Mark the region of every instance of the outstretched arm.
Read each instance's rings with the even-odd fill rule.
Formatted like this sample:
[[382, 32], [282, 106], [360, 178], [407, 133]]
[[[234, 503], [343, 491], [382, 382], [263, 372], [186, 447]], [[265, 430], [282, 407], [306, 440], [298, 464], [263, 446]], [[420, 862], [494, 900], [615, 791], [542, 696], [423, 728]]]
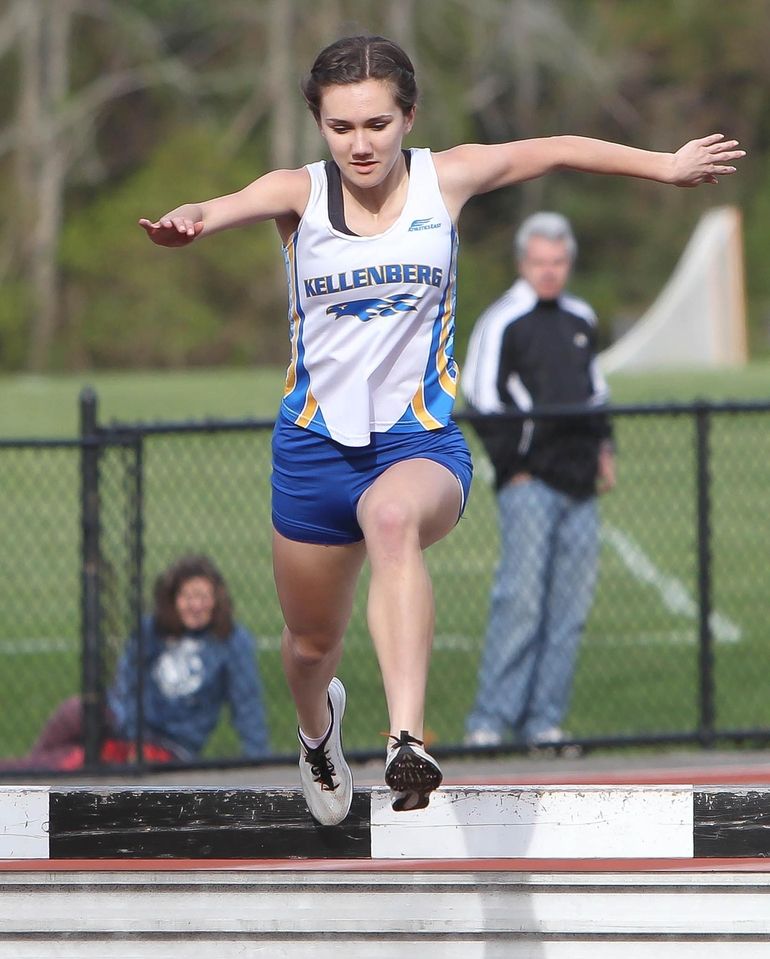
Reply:
[[746, 155], [735, 140], [725, 140], [721, 133], [690, 141], [674, 153], [655, 152], [582, 136], [559, 136], [489, 145], [466, 144], [436, 155], [436, 164], [444, 196], [458, 213], [464, 203], [472, 196], [541, 176], [553, 170], [568, 169], [599, 174], [622, 175], [654, 180], [684, 187], [718, 182], [718, 177], [736, 172], [732, 162]]
[[238, 192], [202, 202], [181, 205], [155, 221], [143, 218], [138, 221], [153, 242], [161, 246], [174, 247], [187, 245], [203, 234], [207, 235], [227, 229], [265, 220], [287, 221], [300, 219], [307, 203], [310, 187], [309, 175], [305, 169], [274, 171], [264, 175]]

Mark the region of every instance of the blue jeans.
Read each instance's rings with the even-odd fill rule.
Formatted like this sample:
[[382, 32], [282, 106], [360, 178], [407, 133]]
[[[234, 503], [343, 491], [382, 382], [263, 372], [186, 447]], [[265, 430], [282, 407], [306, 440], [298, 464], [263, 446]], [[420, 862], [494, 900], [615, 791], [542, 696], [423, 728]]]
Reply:
[[567, 711], [581, 633], [592, 602], [598, 566], [598, 513], [595, 497], [579, 500], [557, 491], [537, 479], [504, 486], [498, 495], [501, 542], [501, 553], [491, 596], [491, 606], [475, 704], [466, 724], [468, 733], [482, 730], [503, 735], [507, 730], [527, 742], [560, 723]]

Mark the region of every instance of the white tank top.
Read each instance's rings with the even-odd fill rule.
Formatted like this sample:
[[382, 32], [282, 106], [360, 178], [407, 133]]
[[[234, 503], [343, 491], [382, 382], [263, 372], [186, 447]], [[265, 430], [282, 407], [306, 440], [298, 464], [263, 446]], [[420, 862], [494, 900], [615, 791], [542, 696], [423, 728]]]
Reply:
[[457, 234], [442, 198], [430, 150], [412, 148], [408, 192], [403, 212], [391, 227], [377, 236], [354, 236], [335, 230], [329, 219], [327, 177], [323, 160], [306, 166], [312, 180], [309, 201], [297, 229], [284, 248], [288, 280], [291, 357], [281, 409], [292, 422], [349, 446], [367, 446], [372, 432], [415, 432], [440, 428], [448, 424], [456, 392], [457, 372], [453, 351], [456, 280]]

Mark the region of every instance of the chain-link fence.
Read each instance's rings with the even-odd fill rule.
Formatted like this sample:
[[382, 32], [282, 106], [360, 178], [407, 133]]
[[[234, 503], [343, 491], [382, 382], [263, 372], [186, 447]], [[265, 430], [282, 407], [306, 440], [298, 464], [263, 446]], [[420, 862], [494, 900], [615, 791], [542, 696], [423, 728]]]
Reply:
[[0, 751], [0, 756], [13, 756], [28, 750], [52, 705], [79, 688], [81, 636], [80, 598], [79, 501], [80, 445], [75, 441], [56, 443], [6, 443], [0, 446], [0, 526], [3, 532], [0, 554]]
[[[4, 547], [0, 555], [0, 756], [6, 762], [29, 751], [52, 709], [68, 696], [81, 693], [86, 708], [85, 757], [88, 767], [99, 769], [102, 703], [118, 656], [151, 604], [154, 577], [182, 553], [206, 553], [220, 566], [235, 601], [235, 616], [255, 636], [273, 758], [295, 761], [295, 721], [280, 662], [281, 615], [273, 585], [270, 549], [270, 423], [251, 421], [103, 427], [96, 422], [94, 406], [84, 405], [82, 438], [65, 442], [2, 442], [0, 446]], [[575, 675], [564, 723], [567, 736], [585, 746], [672, 741], [708, 744], [719, 738], [770, 738], [770, 711], [765, 690], [770, 658], [765, 621], [770, 582], [765, 512], [770, 476], [770, 404], [703, 404], [612, 409], [618, 452], [618, 482], [614, 491], [599, 498], [597, 579], [576, 653]], [[427, 552], [436, 600], [436, 628], [427, 704], [427, 734], [437, 754], [463, 751], [467, 717], [475, 701], [500, 547], [499, 500], [491, 485], [491, 470], [468, 417], [459, 419], [473, 453], [477, 477], [465, 514], [454, 533]], [[387, 719], [380, 678], [366, 623], [365, 606], [368, 572], [364, 570], [347, 636], [340, 674], [350, 691], [345, 736], [351, 754], [380, 756]], [[205, 747], [202, 763], [237, 763], [239, 741], [225, 714]], [[592, 542], [582, 526], [570, 540], [564, 559], [582, 574], [592, 563]], [[563, 604], [586, 583], [568, 579]], [[506, 749], [521, 747], [514, 728], [506, 730]], [[536, 580], [524, 593], [542, 598]], [[588, 414], [548, 411], [533, 416]], [[513, 626], [525, 615], [520, 605]]]

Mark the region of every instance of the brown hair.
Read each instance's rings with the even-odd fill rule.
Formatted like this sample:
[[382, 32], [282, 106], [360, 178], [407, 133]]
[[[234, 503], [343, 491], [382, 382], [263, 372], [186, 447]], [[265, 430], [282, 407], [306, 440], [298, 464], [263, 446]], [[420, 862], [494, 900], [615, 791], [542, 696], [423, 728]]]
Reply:
[[407, 54], [395, 43], [381, 36], [354, 36], [340, 39], [328, 46], [319, 53], [310, 72], [302, 81], [301, 88], [305, 99], [316, 120], [320, 120], [320, 107], [323, 90], [329, 86], [357, 83], [368, 79], [385, 80], [391, 83], [396, 101], [405, 115], [415, 106], [418, 94], [413, 65]]
[[176, 599], [184, 584], [194, 578], [205, 578], [213, 585], [215, 599], [210, 628], [217, 637], [224, 639], [233, 631], [233, 607], [229, 591], [221, 574], [213, 562], [205, 555], [187, 555], [181, 557], [156, 578], [154, 590], [154, 616], [157, 629], [165, 635], [180, 636], [186, 631], [176, 608]]

